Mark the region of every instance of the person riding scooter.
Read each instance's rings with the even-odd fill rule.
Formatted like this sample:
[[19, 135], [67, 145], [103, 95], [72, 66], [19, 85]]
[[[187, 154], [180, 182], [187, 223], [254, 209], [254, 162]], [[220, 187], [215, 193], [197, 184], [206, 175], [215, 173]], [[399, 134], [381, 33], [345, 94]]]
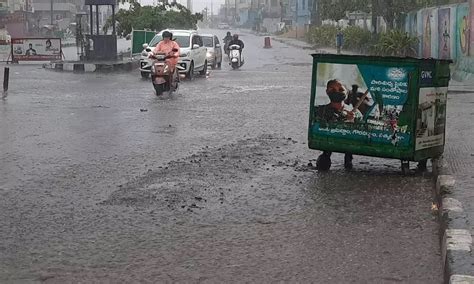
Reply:
[[[176, 66], [178, 62], [179, 58], [179, 51], [180, 49], [179, 44], [172, 40], [172, 33], [168, 31], [164, 31], [162, 34], [162, 41], [159, 42], [156, 46], [153, 51], [156, 55], [158, 53], [162, 53], [166, 54], [167, 58], [167, 62], [168, 62], [172, 72], [172, 75], [176, 70]], [[174, 77], [173, 75], [172, 78]]]
[[244, 44], [242, 40], [240, 40], [238, 34], [234, 34], [231, 41], [229, 42], [228, 46], [235, 45], [239, 45], [240, 47], [241, 53], [244, 47]]
[[239, 67], [242, 65], [244, 60], [243, 59], [242, 53], [244, 46], [244, 44], [242, 40], [240, 40], [238, 34], [234, 34], [233, 37], [233, 39], [229, 42], [228, 47], [232, 46], [233, 45], [238, 45], [240, 48], [240, 59], [241, 63]]
[[224, 51], [227, 56], [229, 54], [229, 50], [228, 48], [229, 44], [228, 44], [232, 39], [232, 35], [230, 31], [229, 31], [223, 39], [224, 45]]

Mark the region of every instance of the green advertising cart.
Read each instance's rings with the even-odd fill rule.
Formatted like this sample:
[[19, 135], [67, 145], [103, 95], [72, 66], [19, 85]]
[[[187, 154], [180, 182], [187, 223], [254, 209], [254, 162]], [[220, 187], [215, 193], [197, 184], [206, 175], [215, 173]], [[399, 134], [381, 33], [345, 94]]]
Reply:
[[444, 152], [447, 92], [450, 78], [449, 60], [390, 57], [362, 56], [323, 54], [313, 54], [313, 63], [308, 140], [309, 148], [329, 153], [336, 152], [377, 157], [400, 159], [403, 173], [409, 171], [409, 161], [424, 162], [428, 159], [436, 159]]

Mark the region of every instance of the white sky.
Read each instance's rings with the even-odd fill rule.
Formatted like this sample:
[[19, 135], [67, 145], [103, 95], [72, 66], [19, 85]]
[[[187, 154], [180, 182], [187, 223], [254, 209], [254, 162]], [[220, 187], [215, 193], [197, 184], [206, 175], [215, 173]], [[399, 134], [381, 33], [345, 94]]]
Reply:
[[[213, 4], [213, 10], [215, 15], [217, 14], [219, 9], [220, 5], [225, 3], [225, 0], [192, 0], [193, 4], [193, 13], [200, 12], [207, 6], [210, 12], [211, 6], [211, 1]], [[152, 0], [140, 0], [141, 5], [151, 5], [155, 2]], [[186, 0], [177, 0], [177, 2], [185, 6], [186, 6]]]

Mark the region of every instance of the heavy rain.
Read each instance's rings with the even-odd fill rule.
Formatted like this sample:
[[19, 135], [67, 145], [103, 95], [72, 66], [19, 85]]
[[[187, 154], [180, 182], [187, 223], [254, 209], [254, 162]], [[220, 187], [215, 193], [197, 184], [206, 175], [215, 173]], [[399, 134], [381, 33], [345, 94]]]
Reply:
[[[439, 179], [452, 180], [469, 190], [474, 155], [468, 105], [473, 103], [474, 45], [473, 25], [474, 1], [307, 0], [172, 1], [58, 0], [0, 0], [0, 54], [4, 88], [0, 101], [0, 283], [224, 283], [231, 282], [270, 283], [443, 283], [452, 279], [474, 279], [470, 258], [457, 267], [457, 255], [444, 243], [452, 228], [464, 230], [446, 221], [450, 209], [440, 201], [449, 196], [470, 223], [472, 194], [450, 195]], [[450, 243], [456, 252], [470, 251], [471, 244], [467, 241], [458, 246], [455, 236]], [[472, 228], [467, 225], [465, 237], [471, 238]]]

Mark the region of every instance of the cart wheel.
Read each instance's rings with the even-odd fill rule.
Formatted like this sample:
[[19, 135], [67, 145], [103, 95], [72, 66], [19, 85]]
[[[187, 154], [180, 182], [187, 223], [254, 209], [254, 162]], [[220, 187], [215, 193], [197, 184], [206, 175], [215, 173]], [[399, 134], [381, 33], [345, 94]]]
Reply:
[[439, 173], [440, 167], [440, 158], [438, 157], [434, 158], [431, 159], [432, 168], [432, 172], [436, 177]]
[[401, 167], [402, 173], [403, 175], [407, 175], [408, 174], [410, 169], [409, 166], [409, 161], [402, 160], [401, 163]]
[[331, 159], [329, 154], [323, 153], [318, 158], [316, 162], [316, 167], [318, 171], [327, 171], [330, 169], [331, 165]]
[[423, 159], [418, 162], [417, 169], [418, 172], [423, 172], [427, 171], [427, 163], [428, 159]]

